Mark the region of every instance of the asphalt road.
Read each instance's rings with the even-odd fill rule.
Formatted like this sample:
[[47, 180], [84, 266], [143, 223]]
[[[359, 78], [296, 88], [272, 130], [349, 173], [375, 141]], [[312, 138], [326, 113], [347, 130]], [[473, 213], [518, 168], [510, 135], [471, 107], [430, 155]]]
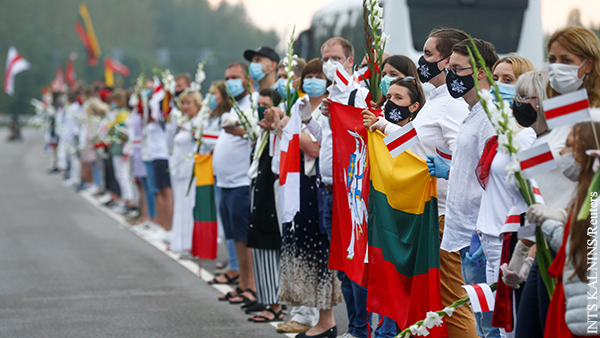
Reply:
[[[220, 292], [203, 281], [197, 276], [114, 220], [101, 210], [89, 203], [71, 189], [65, 188], [59, 178], [46, 172], [47, 159], [43, 153], [41, 131], [25, 130], [23, 142], [5, 143], [6, 129], [0, 129], [0, 337], [243, 337], [286, 337], [267, 324], [250, 323], [239, 307], [216, 301]], [[335, 310], [340, 334], [345, 331], [347, 323], [344, 305], [340, 304]]]
[[246, 315], [235, 306], [217, 302], [218, 291], [116, 222], [70, 189], [63, 187], [60, 179], [46, 173], [46, 159], [43, 153], [40, 132], [27, 130], [24, 143], [4, 143], [5, 130], [1, 130], [0, 138], [0, 337], [281, 337], [272, 326], [247, 322]]

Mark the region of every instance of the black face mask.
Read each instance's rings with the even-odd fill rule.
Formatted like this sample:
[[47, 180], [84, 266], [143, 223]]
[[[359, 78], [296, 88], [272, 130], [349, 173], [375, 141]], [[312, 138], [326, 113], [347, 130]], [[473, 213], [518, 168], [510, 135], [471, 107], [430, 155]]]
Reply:
[[534, 108], [530, 103], [525, 103], [519, 102], [515, 100], [512, 105], [512, 109], [514, 117], [521, 126], [525, 127], [529, 127], [536, 122], [538, 116], [537, 112]]
[[448, 89], [451, 96], [456, 99], [461, 97], [475, 87], [474, 83], [473, 74], [468, 75], [464, 76], [460, 76], [456, 75], [456, 73], [452, 71], [448, 71], [446, 75], [446, 84]]
[[176, 91], [175, 93], [175, 97], [179, 97], [180, 94], [184, 92], [184, 90], [180, 90], [182, 91]]
[[438, 63], [442, 61], [443, 59], [436, 62], [430, 62], [426, 60], [422, 55], [418, 61], [419, 66], [418, 71], [419, 78], [422, 83], [428, 82], [443, 71], [438, 68]]
[[390, 99], [389, 98], [385, 106], [384, 113], [385, 119], [390, 122], [395, 124], [408, 118], [413, 114], [410, 111], [408, 106], [399, 106]]

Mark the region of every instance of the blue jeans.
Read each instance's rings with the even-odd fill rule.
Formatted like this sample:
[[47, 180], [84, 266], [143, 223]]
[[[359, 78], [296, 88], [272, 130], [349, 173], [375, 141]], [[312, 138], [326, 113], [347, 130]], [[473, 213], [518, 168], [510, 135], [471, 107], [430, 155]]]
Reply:
[[[228, 254], [228, 271], [239, 271], [239, 267], [237, 257], [235, 246], [235, 242], [231, 239], [226, 241], [226, 246]], [[221, 196], [222, 188], [216, 186], [216, 179], [215, 177], [214, 189], [215, 201], [215, 205], [219, 206], [221, 202]], [[221, 222], [219, 212], [217, 207], [217, 216], [218, 222]]]
[[333, 197], [333, 193], [327, 193], [324, 188], [319, 188], [319, 196], [322, 196], [321, 206], [322, 212], [322, 221], [323, 227], [328, 236], [329, 240], [331, 240], [332, 222], [332, 213]]
[[348, 332], [354, 336], [360, 338], [367, 338], [367, 321], [371, 322], [372, 314], [367, 312], [366, 306], [367, 300], [367, 289], [355, 282], [349, 279], [347, 275], [342, 271], [338, 271], [337, 274], [341, 282], [341, 287], [347, 309], [348, 317]]
[[383, 316], [381, 321], [374, 333], [374, 338], [391, 338], [396, 336], [397, 334], [397, 327], [395, 321], [394, 321], [390, 318]]
[[152, 191], [152, 187], [150, 185], [150, 180], [146, 177], [143, 177], [139, 178], [143, 188], [146, 201], [147, 210], [148, 216], [151, 220], [156, 218], [156, 212], [155, 197], [153, 193], [150, 191]]
[[[475, 284], [486, 283], [486, 264], [482, 264], [482, 266], [478, 267], [468, 261], [465, 257], [470, 247], [467, 247], [460, 250], [462, 273], [463, 278], [466, 284]], [[487, 312], [475, 313], [477, 335], [480, 337], [491, 338], [500, 338], [500, 330], [492, 326], [493, 311], [489, 311]]]

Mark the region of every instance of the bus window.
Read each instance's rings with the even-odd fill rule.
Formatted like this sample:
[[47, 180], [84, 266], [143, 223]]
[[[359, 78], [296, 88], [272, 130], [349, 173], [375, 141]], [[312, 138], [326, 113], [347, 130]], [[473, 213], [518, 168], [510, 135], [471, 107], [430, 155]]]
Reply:
[[503, 54], [514, 52], [518, 49], [523, 22], [524, 14], [528, 4], [528, 0], [407, 0], [412, 34], [413, 45], [415, 50], [422, 51], [423, 41], [425, 41], [432, 28], [431, 23], [436, 23], [436, 27], [448, 27], [457, 28], [467, 32], [472, 32], [476, 37], [493, 43], [498, 54]]

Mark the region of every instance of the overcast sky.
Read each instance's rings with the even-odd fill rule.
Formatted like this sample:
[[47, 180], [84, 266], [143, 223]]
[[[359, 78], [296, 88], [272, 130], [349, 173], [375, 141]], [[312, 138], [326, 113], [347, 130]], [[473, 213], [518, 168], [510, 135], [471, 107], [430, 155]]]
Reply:
[[[300, 32], [306, 29], [310, 26], [310, 21], [314, 12], [326, 5], [335, 0], [223, 0], [232, 3], [243, 2], [246, 6], [251, 17], [260, 27], [268, 29], [274, 28], [278, 32], [280, 36], [288, 37], [295, 23], [297, 27], [296, 32]], [[544, 32], [551, 32], [565, 25], [567, 16], [569, 12], [572, 8], [579, 7], [582, 13], [582, 21], [584, 25], [589, 25], [591, 21], [596, 24], [600, 23], [600, 0], [541, 0], [542, 8], [542, 20]], [[222, 0], [209, 0], [210, 3], [217, 4]]]

